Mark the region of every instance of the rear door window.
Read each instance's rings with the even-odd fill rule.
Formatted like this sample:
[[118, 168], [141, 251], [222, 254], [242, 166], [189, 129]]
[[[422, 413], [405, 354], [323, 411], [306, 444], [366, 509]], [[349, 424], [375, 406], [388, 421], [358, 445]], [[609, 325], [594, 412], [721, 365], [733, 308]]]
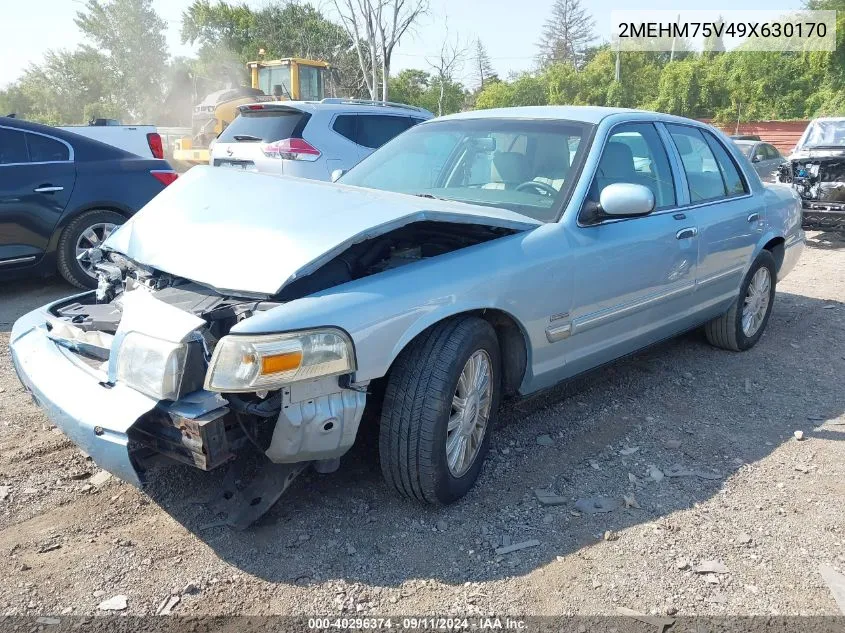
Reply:
[[48, 137], [35, 134], [26, 134], [30, 157], [31, 162], [59, 162], [69, 160], [69, 151], [66, 145], [54, 139]]
[[691, 202], [694, 203], [721, 198], [728, 195], [721, 172], [711, 149], [700, 131], [696, 128], [671, 124], [667, 124], [667, 128], [681, 157], [690, 193]]
[[734, 161], [720, 142], [710, 132], [702, 132], [705, 138], [714, 155], [725, 186], [726, 191], [728, 196], [741, 195], [747, 192], [747, 188]]
[[404, 116], [358, 114], [358, 130], [357, 134], [358, 144], [371, 149], [377, 148], [412, 126], [411, 118]]
[[304, 112], [294, 110], [290, 111], [270, 110], [257, 110], [241, 113], [220, 135], [217, 141], [226, 143], [247, 142], [272, 142], [284, 139], [299, 137], [310, 115]]
[[7, 164], [12, 164], [25, 163], [29, 162], [29, 155], [26, 142], [25, 134], [19, 131], [6, 128], [0, 128], [0, 165]]
[[335, 120], [332, 127], [333, 130], [345, 138], [357, 144], [357, 129], [356, 122], [358, 117], [355, 115], [349, 114], [351, 115], [338, 115]]

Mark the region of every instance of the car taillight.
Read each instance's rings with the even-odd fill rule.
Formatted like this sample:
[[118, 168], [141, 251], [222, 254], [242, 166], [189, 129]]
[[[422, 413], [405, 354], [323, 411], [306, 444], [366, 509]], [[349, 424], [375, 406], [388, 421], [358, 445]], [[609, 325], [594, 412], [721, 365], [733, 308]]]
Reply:
[[265, 156], [272, 158], [306, 161], [316, 161], [322, 153], [305, 140], [300, 138], [289, 138], [262, 145], [261, 148]]
[[161, 170], [153, 170], [149, 173], [165, 186], [165, 187], [174, 182], [178, 177], [178, 173], [173, 171]]
[[148, 144], [154, 158], [163, 159], [164, 155], [163, 145], [161, 137], [158, 133], [147, 133], [147, 138]]

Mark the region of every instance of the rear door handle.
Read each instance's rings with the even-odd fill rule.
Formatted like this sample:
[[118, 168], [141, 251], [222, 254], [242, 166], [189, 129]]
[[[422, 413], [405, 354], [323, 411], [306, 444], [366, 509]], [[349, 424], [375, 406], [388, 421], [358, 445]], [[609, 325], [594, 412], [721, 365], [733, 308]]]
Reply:
[[45, 185], [34, 189], [33, 191], [37, 193], [51, 193], [56, 192], [63, 191], [64, 187], [58, 186]]
[[758, 212], [754, 212], [749, 215], [748, 214], [747, 221], [750, 223], [757, 222], [760, 220], [760, 216]]
[[698, 233], [697, 227], [687, 227], [680, 230], [676, 233], [676, 238], [679, 240], [694, 238]]

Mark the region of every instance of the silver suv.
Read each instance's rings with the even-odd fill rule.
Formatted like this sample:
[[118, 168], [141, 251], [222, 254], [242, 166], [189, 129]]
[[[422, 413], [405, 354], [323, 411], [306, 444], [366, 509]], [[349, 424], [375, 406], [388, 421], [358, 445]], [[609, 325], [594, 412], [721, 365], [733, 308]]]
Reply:
[[433, 117], [432, 113], [421, 108], [396, 103], [343, 99], [325, 99], [318, 102], [307, 101], [267, 102], [239, 106], [240, 114], [220, 135], [212, 147], [210, 165], [329, 181], [334, 170], [348, 170], [379, 147], [410, 127]]

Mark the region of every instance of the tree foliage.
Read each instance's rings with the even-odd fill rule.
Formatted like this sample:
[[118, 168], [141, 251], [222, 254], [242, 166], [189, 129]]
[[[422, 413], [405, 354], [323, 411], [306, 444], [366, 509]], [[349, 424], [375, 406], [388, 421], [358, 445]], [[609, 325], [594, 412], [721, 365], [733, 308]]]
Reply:
[[583, 64], [588, 47], [595, 38], [594, 29], [594, 20], [585, 8], [581, 6], [580, 0], [555, 0], [550, 17], [546, 21], [543, 27], [541, 39], [538, 44], [539, 50], [538, 61], [542, 69], [553, 64], [564, 63], [570, 64], [577, 68]]

